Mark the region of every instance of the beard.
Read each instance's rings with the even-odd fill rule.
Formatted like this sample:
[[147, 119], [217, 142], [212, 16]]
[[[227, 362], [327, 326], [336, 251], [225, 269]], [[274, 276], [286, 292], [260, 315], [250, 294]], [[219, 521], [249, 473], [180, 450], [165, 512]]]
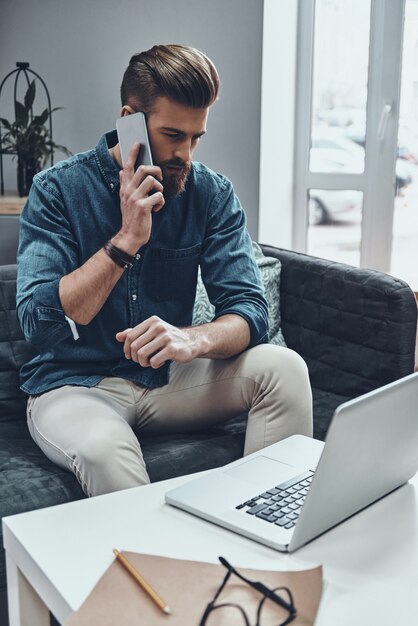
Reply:
[[[184, 162], [178, 159], [174, 159], [157, 163], [157, 165], [161, 168], [163, 177], [163, 195], [165, 200], [169, 200], [184, 192], [187, 179], [191, 169], [191, 162]], [[169, 171], [170, 166], [180, 168], [177, 172]]]

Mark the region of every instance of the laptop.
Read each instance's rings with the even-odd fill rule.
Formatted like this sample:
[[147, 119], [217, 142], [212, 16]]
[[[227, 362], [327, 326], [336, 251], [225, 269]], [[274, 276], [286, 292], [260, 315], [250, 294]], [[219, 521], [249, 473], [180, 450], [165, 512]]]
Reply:
[[404, 484], [415, 474], [418, 468], [418, 372], [342, 404], [336, 409], [325, 442], [300, 435], [290, 437], [223, 467], [211, 471], [167, 492], [165, 498], [167, 503], [257, 541], [280, 551], [292, 552]]

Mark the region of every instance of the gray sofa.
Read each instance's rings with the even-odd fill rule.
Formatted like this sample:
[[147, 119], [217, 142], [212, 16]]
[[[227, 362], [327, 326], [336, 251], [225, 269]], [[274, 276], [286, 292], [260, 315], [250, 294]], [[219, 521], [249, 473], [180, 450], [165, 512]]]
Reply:
[[[262, 246], [264, 253], [281, 260], [281, 276], [277, 283], [277, 297], [280, 301], [281, 323], [284, 337], [288, 346], [300, 353], [308, 364], [314, 396], [314, 437], [324, 439], [334, 408], [341, 402], [413, 372], [417, 314], [414, 295], [405, 283], [382, 273], [356, 268], [269, 246]], [[16, 266], [0, 266], [0, 517], [83, 498], [83, 494], [75, 478], [48, 461], [32, 441], [26, 428], [25, 415], [26, 398], [19, 389], [18, 369], [35, 351], [23, 338], [15, 314], [15, 290]], [[155, 481], [222, 465], [242, 455], [246, 417], [242, 416], [219, 427], [192, 434], [144, 438], [141, 443], [150, 476]], [[4, 558], [0, 555], [0, 593], [6, 586]]]

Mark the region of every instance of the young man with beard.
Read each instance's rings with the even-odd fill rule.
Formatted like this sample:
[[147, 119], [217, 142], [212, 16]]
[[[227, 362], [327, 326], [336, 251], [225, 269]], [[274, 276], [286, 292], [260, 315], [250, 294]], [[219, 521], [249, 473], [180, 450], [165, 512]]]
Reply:
[[[122, 116], [141, 111], [145, 112], [154, 164], [133, 170], [140, 146], [134, 146], [123, 169], [115, 130], [102, 137], [95, 149], [75, 156], [37, 175], [22, 215], [18, 267], [17, 311], [25, 337], [39, 349], [39, 355], [22, 368], [22, 389], [28, 393], [28, 425], [33, 439], [52, 461], [74, 473], [88, 496], [149, 483], [138, 437], [144, 434], [190, 431], [207, 427], [248, 410], [245, 455], [295, 433], [312, 434], [311, 392], [305, 363], [294, 351], [268, 345], [267, 308], [242, 209], [229, 180], [191, 159], [205, 130], [209, 109], [218, 96], [219, 81], [215, 66], [204, 54], [188, 46], [158, 46], [133, 56], [122, 80]], [[210, 300], [216, 308], [213, 322], [191, 327], [199, 264]]]

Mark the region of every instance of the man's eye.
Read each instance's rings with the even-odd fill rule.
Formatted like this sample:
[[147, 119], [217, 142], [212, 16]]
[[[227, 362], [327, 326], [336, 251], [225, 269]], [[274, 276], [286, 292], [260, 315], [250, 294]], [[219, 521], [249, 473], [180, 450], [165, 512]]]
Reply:
[[165, 133], [165, 135], [169, 138], [174, 139], [178, 139], [180, 135], [176, 134]]

